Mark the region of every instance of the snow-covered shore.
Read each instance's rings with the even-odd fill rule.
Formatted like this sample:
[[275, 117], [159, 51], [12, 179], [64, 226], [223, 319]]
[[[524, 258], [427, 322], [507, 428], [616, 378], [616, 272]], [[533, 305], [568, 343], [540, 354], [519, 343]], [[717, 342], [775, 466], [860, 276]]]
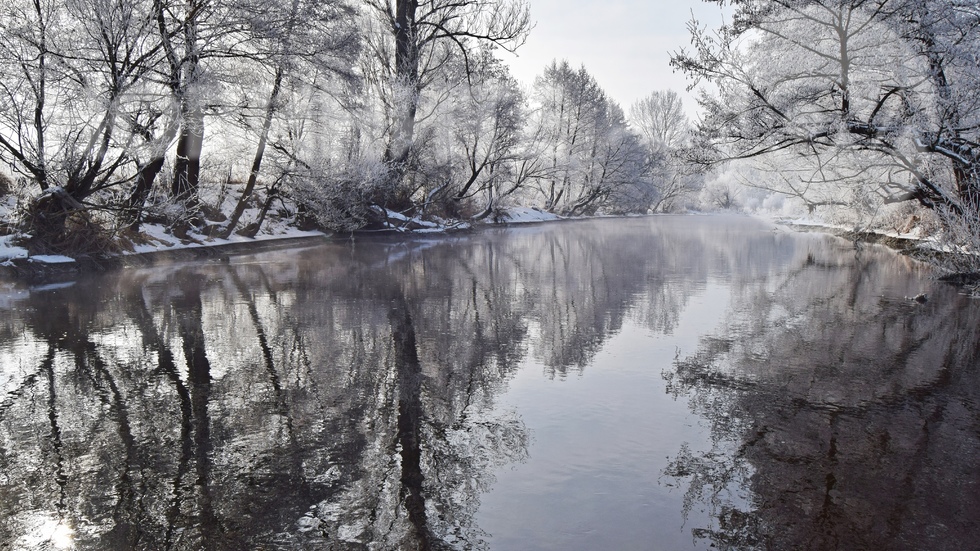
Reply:
[[[300, 230], [286, 221], [270, 220], [254, 238], [235, 234], [226, 239], [191, 231], [183, 238], [176, 236], [163, 224], [144, 224], [136, 239], [126, 239], [119, 253], [93, 258], [89, 256], [33, 255], [19, 243], [29, 237], [22, 234], [0, 235], [0, 278], [44, 281], [53, 278], [67, 277], [89, 270], [148, 264], [158, 260], [186, 260], [202, 258], [219, 258], [271, 249], [310, 245], [327, 239], [349, 239], [353, 236], [390, 235], [416, 236], [449, 233], [488, 227], [554, 222], [568, 219], [536, 208], [518, 207], [499, 211], [492, 217], [474, 223], [441, 219], [427, 220], [387, 211], [385, 227], [350, 233], [332, 233], [314, 230]], [[937, 257], [948, 253], [934, 237], [919, 235], [918, 230], [903, 233], [855, 229], [810, 219], [759, 217], [767, 222], [793, 231], [826, 233], [850, 240], [884, 245], [900, 253], [935, 265]]]
[[[29, 236], [22, 234], [0, 235], [0, 276], [31, 278], [80, 272], [89, 267], [110, 267], [121, 265], [140, 264], [164, 257], [203, 257], [233, 254], [266, 248], [293, 246], [318, 240], [341, 237], [349, 238], [351, 234], [335, 234], [314, 230], [300, 230], [284, 221], [269, 221], [254, 238], [235, 234], [226, 239], [189, 231], [184, 239], [176, 236], [163, 224], [144, 224], [135, 239], [128, 239], [121, 244], [119, 253], [97, 258], [56, 255], [32, 255], [22, 244]], [[560, 216], [533, 208], [518, 207], [501, 210], [495, 217], [473, 224], [467, 222], [413, 218], [391, 211], [386, 212], [386, 227], [371, 231], [354, 232], [354, 236], [386, 233], [411, 235], [454, 232], [478, 227], [537, 223], [563, 220]]]
[[912, 257], [924, 257], [941, 251], [941, 247], [935, 236], [923, 236], [918, 226], [907, 232], [877, 230], [848, 227], [810, 219], [797, 219], [775, 218], [769, 220], [776, 224], [796, 231], [807, 232], [818, 232], [830, 234], [850, 240], [880, 244]]
[[846, 227], [808, 219], [769, 219], [774, 223], [793, 231], [826, 233], [854, 242], [869, 243], [885, 246], [901, 254], [929, 265], [936, 269], [937, 278], [942, 281], [964, 287], [970, 296], [980, 297], [980, 274], [972, 267], [977, 265], [976, 253], [944, 243], [935, 235], [923, 234], [917, 226], [910, 231], [893, 231]]

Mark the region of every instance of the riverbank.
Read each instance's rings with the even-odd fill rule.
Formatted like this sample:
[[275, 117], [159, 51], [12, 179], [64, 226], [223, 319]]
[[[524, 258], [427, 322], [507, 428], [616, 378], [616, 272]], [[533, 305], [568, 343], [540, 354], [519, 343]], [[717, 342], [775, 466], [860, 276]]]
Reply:
[[[72, 278], [82, 273], [99, 272], [130, 267], [144, 267], [159, 262], [174, 262], [200, 260], [227, 261], [230, 256], [273, 250], [315, 245], [326, 241], [358, 239], [386, 236], [420, 237], [469, 231], [476, 229], [572, 220], [533, 208], [516, 208], [500, 211], [497, 216], [474, 223], [462, 223], [458, 221], [421, 221], [389, 212], [388, 227], [344, 233], [299, 230], [287, 224], [270, 224], [255, 238], [237, 235], [224, 239], [189, 232], [185, 238], [179, 238], [160, 224], [145, 224], [136, 240], [127, 239], [119, 253], [94, 256], [30, 255], [26, 249], [11, 243], [17, 235], [0, 236], [0, 279], [44, 283]], [[815, 232], [833, 235], [854, 242], [882, 245], [898, 253], [939, 268], [953, 253], [941, 250], [935, 241], [911, 234], [899, 235], [852, 229], [804, 220], [764, 219], [769, 222], [795, 232]], [[972, 293], [980, 295], [980, 273], [947, 271], [936, 278], [963, 287]]]
[[938, 251], [934, 248], [929, 246], [930, 242], [917, 236], [888, 234], [866, 230], [854, 230], [827, 224], [809, 223], [804, 223], [794, 220], [775, 220], [775, 224], [800, 232], [816, 232], [830, 234], [851, 241], [883, 245], [904, 255], [928, 262]]
[[566, 220], [560, 216], [533, 208], [513, 208], [499, 211], [496, 216], [474, 223], [455, 221], [425, 221], [391, 212], [387, 213], [385, 225], [376, 229], [341, 233], [298, 229], [286, 223], [268, 223], [259, 235], [252, 237], [234, 235], [225, 239], [192, 232], [180, 238], [162, 224], [144, 224], [137, 235], [116, 240], [115, 245], [119, 251], [100, 255], [32, 255], [20, 243], [30, 237], [22, 234], [0, 235], [0, 279], [46, 282], [73, 277], [79, 273], [104, 271], [132, 266], [144, 266], [163, 261], [185, 261], [203, 259], [224, 260], [233, 255], [316, 244], [328, 240], [343, 240], [390, 235], [418, 236], [466, 231], [476, 228], [540, 223]]
[[954, 271], [946, 267], [955, 264], [950, 261], [959, 255], [966, 254], [945, 250], [934, 240], [911, 234], [893, 234], [864, 230], [848, 229], [831, 225], [808, 222], [803, 223], [795, 220], [774, 220], [779, 225], [798, 232], [816, 232], [830, 234], [854, 242], [882, 245], [896, 252], [935, 267], [942, 273], [937, 276], [938, 280], [964, 287], [971, 295], [980, 296], [980, 272]]

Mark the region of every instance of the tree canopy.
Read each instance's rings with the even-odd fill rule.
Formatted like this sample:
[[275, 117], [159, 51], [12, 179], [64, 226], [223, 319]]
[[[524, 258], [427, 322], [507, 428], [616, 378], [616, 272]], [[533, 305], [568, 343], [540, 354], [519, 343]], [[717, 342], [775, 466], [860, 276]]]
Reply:
[[692, 46], [674, 53], [671, 64], [690, 75], [694, 84], [710, 82], [715, 92], [700, 95], [704, 116], [697, 129], [697, 145], [689, 156], [709, 165], [727, 160], [765, 158], [779, 166], [783, 175], [780, 192], [810, 200], [813, 206], [832, 201], [871, 206], [911, 200], [941, 216], [948, 229], [968, 225], [967, 235], [975, 236], [980, 212], [980, 95], [978, 76], [980, 12], [974, 3], [955, 0], [768, 0], [762, 2], [735, 0], [732, 22], [712, 31], [694, 21], [690, 25]]

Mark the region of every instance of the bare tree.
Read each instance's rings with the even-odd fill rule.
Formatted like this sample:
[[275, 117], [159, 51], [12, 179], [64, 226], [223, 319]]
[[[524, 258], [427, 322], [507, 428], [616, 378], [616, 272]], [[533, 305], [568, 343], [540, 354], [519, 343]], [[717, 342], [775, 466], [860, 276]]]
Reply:
[[655, 212], [668, 212], [677, 207], [679, 203], [694, 195], [701, 186], [702, 178], [683, 158], [681, 153], [688, 144], [691, 130], [689, 121], [684, 113], [682, 101], [679, 95], [673, 90], [654, 91], [645, 98], [637, 101], [630, 109], [630, 123], [641, 135], [649, 153], [647, 168], [652, 187], [655, 192], [649, 207]]
[[588, 140], [589, 128], [595, 128], [606, 101], [605, 93], [591, 75], [582, 67], [578, 70], [572, 69], [567, 61], [553, 61], [535, 81], [534, 90], [534, 123], [541, 129], [535, 134], [545, 145], [549, 170], [538, 182], [539, 189], [544, 198], [544, 208], [550, 211], [556, 210], [569, 192], [569, 188], [577, 179], [576, 174], [591, 147]]
[[432, 94], [447, 97], [419, 124], [420, 132], [429, 139], [427, 154], [418, 170], [427, 172], [423, 209], [444, 216], [480, 219], [489, 215], [500, 199], [514, 192], [513, 164], [519, 156], [526, 107], [524, 95], [502, 62], [494, 58], [488, 50], [475, 72], [469, 74], [461, 63], [454, 72], [455, 78], [433, 85]]
[[[532, 136], [542, 144], [536, 148], [544, 158], [545, 168], [535, 173], [534, 180], [546, 210], [567, 215], [593, 214], [607, 206], [614, 195], [621, 195], [630, 187], [643, 183], [643, 170], [646, 154], [638, 136], [628, 126], [622, 109], [609, 99], [591, 74], [583, 67], [577, 70], [571, 68], [567, 61], [554, 61], [535, 81], [531, 122]], [[627, 201], [619, 200], [617, 210], [647, 210], [643, 200], [628, 208]]]
[[81, 225], [93, 223], [86, 211], [101, 204], [94, 198], [102, 191], [128, 183], [134, 176], [132, 162], [149, 127], [163, 112], [155, 100], [160, 92], [152, 77], [164, 50], [155, 38], [153, 13], [150, 2], [124, 2], [117, 0], [73, 0], [69, 2], [5, 2], [1, 18], [0, 88], [2, 92], [0, 122], [0, 158], [17, 172], [35, 182], [41, 194], [33, 203], [29, 215], [37, 239], [62, 242], [68, 219], [78, 214]]

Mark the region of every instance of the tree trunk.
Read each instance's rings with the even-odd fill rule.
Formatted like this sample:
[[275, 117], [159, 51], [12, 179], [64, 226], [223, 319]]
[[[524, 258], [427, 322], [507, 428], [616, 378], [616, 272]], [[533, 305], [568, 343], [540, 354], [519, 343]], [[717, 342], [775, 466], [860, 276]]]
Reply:
[[123, 224], [132, 231], [138, 231], [141, 223], [143, 208], [155, 181], [164, 166], [167, 150], [175, 138], [179, 127], [179, 118], [172, 112], [169, 124], [160, 139], [152, 143], [152, 152], [149, 162], [140, 166], [138, 171], [135, 185], [123, 208]]
[[[183, 68], [183, 77], [174, 83], [180, 101], [181, 127], [177, 145], [172, 190], [173, 197], [190, 202], [191, 208], [195, 205], [198, 194], [200, 171], [200, 163], [204, 132], [204, 114], [199, 100], [190, 98], [192, 87], [198, 79], [198, 69], [200, 58], [197, 41], [197, 23], [195, 19], [190, 19], [184, 23], [184, 36], [187, 53], [186, 64]], [[196, 14], [198, 5], [192, 0], [188, 4], [188, 8]], [[180, 70], [178, 65], [172, 69]]]
[[39, 46], [40, 52], [38, 63], [38, 75], [36, 89], [36, 101], [34, 113], [34, 128], [36, 133], [37, 147], [37, 160], [36, 165], [39, 169], [36, 175], [41, 190], [45, 192], [48, 188], [45, 155], [45, 148], [43, 115], [45, 104], [45, 98], [46, 68], [45, 64], [46, 54], [45, 35], [46, 31], [42, 29], [41, 41]]
[[143, 208], [151, 190], [156, 177], [162, 169], [165, 160], [163, 156], [158, 156], [139, 168], [135, 185], [124, 207], [123, 224], [130, 230], [136, 232], [140, 227]]
[[385, 150], [383, 160], [392, 170], [392, 185], [397, 188], [401, 183], [413, 143], [416, 118], [420, 91], [418, 73], [418, 49], [416, 29], [416, 14], [418, 7], [418, 0], [397, 0], [395, 26], [395, 87], [403, 87], [407, 93], [407, 104], [396, 107], [396, 118], [390, 139]]
[[271, 126], [281, 88], [284, 71], [282, 63], [277, 68], [272, 90], [265, 109], [265, 116], [259, 140], [254, 157], [249, 177], [228, 223], [220, 237], [227, 238], [231, 235], [238, 223], [254, 190], [266, 147]]
[[203, 145], [204, 123], [203, 110], [199, 107], [188, 109], [184, 107], [183, 112], [183, 122], [177, 144], [172, 189], [172, 196], [185, 200], [196, 201], [199, 186], [201, 153]]

